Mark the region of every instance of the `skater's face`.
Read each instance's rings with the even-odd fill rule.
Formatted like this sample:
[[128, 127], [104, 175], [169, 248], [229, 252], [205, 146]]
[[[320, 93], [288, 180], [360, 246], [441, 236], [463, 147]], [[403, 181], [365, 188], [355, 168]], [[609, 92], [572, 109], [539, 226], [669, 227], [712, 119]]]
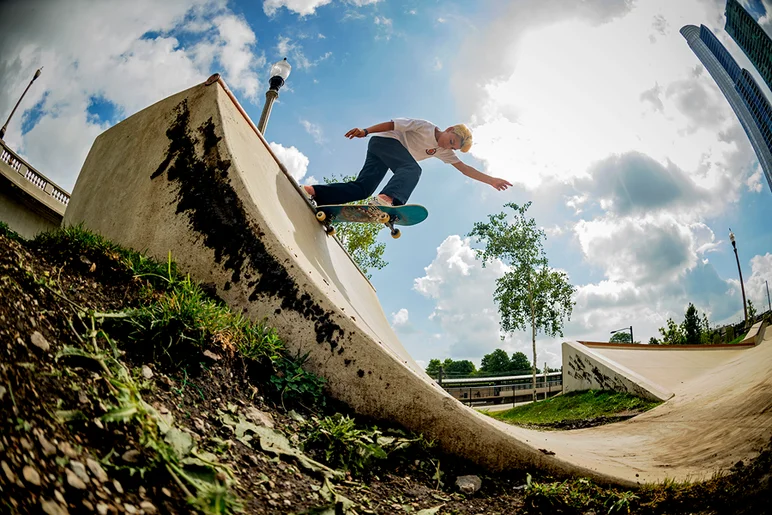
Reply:
[[441, 148], [457, 150], [461, 147], [461, 138], [453, 132], [453, 128], [449, 127], [439, 135], [438, 144]]

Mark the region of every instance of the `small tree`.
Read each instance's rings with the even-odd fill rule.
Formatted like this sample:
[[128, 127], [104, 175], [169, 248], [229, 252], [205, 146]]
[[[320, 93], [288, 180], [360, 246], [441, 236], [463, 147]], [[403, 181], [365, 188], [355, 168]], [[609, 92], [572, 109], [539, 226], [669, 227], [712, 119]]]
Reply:
[[510, 362], [509, 370], [514, 372], [515, 371], [522, 371], [531, 369], [531, 364], [528, 359], [526, 355], [522, 352], [516, 352], [512, 354]]
[[504, 205], [514, 210], [514, 216], [509, 222], [506, 212], [490, 215], [488, 222], [476, 222], [469, 235], [485, 247], [476, 251], [484, 266], [489, 262], [498, 259], [505, 263], [510, 269], [497, 280], [494, 299], [499, 309], [502, 330], [509, 333], [531, 327], [533, 355], [532, 371], [533, 379], [533, 400], [536, 401], [536, 335], [539, 330], [552, 337], [562, 334], [564, 319], [569, 319], [574, 305], [572, 298], [575, 291], [564, 272], [551, 269], [543, 249], [542, 239], [546, 239], [544, 231], [537, 228], [533, 218], [526, 218], [526, 212], [532, 203], [528, 202], [522, 207], [514, 203]]
[[660, 345], [661, 342], [656, 338], [655, 337], [651, 337], [648, 343], [650, 344], [648, 345]]
[[685, 343], [691, 345], [700, 344], [701, 342], [702, 325], [695, 306], [690, 302], [686, 312], [684, 321], [682, 325], [682, 329]]
[[750, 299], [748, 299], [747, 304], [747, 306], [748, 320], [751, 325], [754, 323], [757, 312], [756, 308], [755, 307]]
[[659, 327], [659, 331], [662, 336], [661, 344], [665, 345], [680, 345], [684, 343], [685, 339], [681, 326], [677, 324], [670, 317], [667, 322], [667, 328]]
[[[333, 221], [332, 225], [335, 229], [337, 237], [367, 278], [372, 278], [368, 270], [375, 269], [380, 270], [389, 264], [383, 258], [386, 244], [376, 241], [379, 232], [387, 226], [380, 224], [342, 223]], [[340, 178], [334, 175], [323, 180], [328, 184], [339, 182], [351, 182], [355, 180], [356, 176], [345, 176]], [[349, 203], [353, 205], [360, 205], [366, 203], [366, 200]]]
[[497, 349], [489, 354], [484, 355], [481, 361], [481, 366], [480, 371], [489, 374], [495, 374], [508, 372], [510, 369], [510, 361], [506, 352], [501, 349]]

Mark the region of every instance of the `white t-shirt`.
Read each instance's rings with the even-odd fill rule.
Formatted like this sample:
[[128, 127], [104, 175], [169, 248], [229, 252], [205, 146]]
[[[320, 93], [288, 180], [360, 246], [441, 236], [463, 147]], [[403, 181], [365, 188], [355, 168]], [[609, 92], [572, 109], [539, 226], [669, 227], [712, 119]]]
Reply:
[[451, 164], [461, 162], [453, 150], [439, 147], [435, 134], [435, 124], [419, 119], [393, 118], [395, 130], [376, 133], [373, 136], [397, 139], [406, 148], [417, 162], [432, 157], [436, 157], [446, 163]]

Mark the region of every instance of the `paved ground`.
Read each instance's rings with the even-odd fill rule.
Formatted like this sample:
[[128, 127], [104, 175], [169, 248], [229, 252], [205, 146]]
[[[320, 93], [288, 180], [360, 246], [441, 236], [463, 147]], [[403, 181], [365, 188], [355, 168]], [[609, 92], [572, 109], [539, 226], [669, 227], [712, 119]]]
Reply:
[[[176, 94], [123, 121], [97, 138], [80, 175], [65, 216], [66, 224], [84, 222], [86, 226], [125, 246], [144, 250], [164, 261], [170, 250], [174, 259], [195, 278], [211, 286], [232, 307], [257, 320], [267, 319], [293, 351], [308, 355], [308, 367], [326, 378], [332, 394], [366, 416], [395, 421], [437, 440], [443, 448], [494, 469], [529, 466], [566, 474], [582, 474], [606, 481], [626, 484], [667, 479], [701, 479], [755, 455], [772, 433], [772, 384], [767, 366], [772, 360], [772, 334], [759, 346], [746, 351], [683, 384], [673, 400], [633, 420], [601, 427], [565, 432], [539, 432], [512, 427], [486, 417], [454, 400], [426, 376], [403, 348], [378, 302], [377, 294], [335, 239], [325, 235], [301, 193], [222, 83], [215, 82]], [[408, 233], [390, 244], [409, 245]]]

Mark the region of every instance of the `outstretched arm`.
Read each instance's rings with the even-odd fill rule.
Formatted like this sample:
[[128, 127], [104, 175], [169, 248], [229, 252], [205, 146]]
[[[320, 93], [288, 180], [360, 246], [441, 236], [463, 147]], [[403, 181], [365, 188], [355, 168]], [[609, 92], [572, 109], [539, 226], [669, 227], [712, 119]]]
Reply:
[[483, 173], [468, 165], [462, 162], [453, 163], [453, 166], [466, 176], [472, 179], [488, 184], [498, 190], [501, 191], [505, 190], [513, 185], [511, 183], [503, 179], [493, 177]]
[[394, 130], [394, 122], [389, 120], [388, 122], [384, 122], [368, 127], [365, 129], [354, 128], [347, 132], [345, 136], [350, 139], [357, 138], [361, 138], [371, 133], [382, 132]]

